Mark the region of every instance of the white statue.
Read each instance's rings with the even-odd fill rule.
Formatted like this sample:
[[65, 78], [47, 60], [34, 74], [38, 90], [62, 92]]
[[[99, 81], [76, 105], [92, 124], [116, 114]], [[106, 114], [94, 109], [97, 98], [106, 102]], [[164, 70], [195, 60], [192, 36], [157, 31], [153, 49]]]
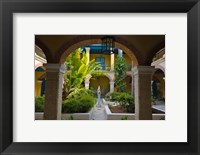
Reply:
[[97, 105], [99, 107], [101, 107], [101, 102], [100, 97], [101, 99], [101, 93], [100, 86], [98, 86], [97, 93], [98, 98]]

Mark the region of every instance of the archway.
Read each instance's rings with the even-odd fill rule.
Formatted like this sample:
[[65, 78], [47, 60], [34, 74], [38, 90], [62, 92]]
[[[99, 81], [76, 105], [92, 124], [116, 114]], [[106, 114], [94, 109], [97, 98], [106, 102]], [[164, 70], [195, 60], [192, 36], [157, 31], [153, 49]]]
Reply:
[[[47, 101], [51, 102], [52, 103], [54, 107], [47, 107], [50, 109], [46, 109], [46, 118], [49, 119], [59, 119], [60, 117], [60, 112], [59, 114], [60, 106], [60, 101], [55, 99], [57, 98], [61, 98], [60, 92], [62, 83], [61, 81], [62, 75], [61, 75], [63, 72], [61, 64], [63, 64], [66, 58], [71, 52], [80, 47], [83, 46], [91, 44], [97, 44], [101, 43], [101, 36], [99, 37], [90, 36], [87, 38], [88, 36], [82, 36], [82, 37], [74, 39], [73, 40], [63, 44], [63, 45], [58, 51], [54, 53], [54, 62], [58, 63], [56, 64], [49, 64], [47, 70], [50, 72], [47, 72], [49, 76], [47, 79], [48, 84], [49, 82], [49, 87], [51, 86], [52, 88], [52, 84], [50, 84], [50, 78], [54, 78], [55, 80], [54, 86], [55, 90], [53, 94], [55, 95], [54, 98], [52, 96], [48, 95], [48, 99], [46, 99], [46, 103], [48, 103]], [[146, 61], [146, 56], [141, 56], [139, 52], [131, 45], [127, 42], [123, 42], [119, 37], [116, 41], [115, 47], [121, 49], [133, 60], [139, 64], [134, 75], [136, 75], [135, 77], [141, 78], [141, 80], [135, 80], [136, 82], [136, 86], [138, 86], [135, 90], [139, 92], [135, 95], [137, 100], [136, 101], [136, 119], [151, 119], [151, 110], [149, 106], [150, 104], [150, 98], [151, 88], [150, 90], [151, 76], [152, 72], [151, 71], [152, 68], [149, 66], [145, 66], [143, 65], [147, 65], [145, 59]], [[142, 84], [148, 85], [149, 90], [145, 90], [147, 92], [144, 92], [144, 88], [145, 87], [141, 87]], [[148, 106], [141, 104], [140, 106], [140, 103], [145, 103], [143, 102], [148, 102]], [[50, 88], [47, 93], [47, 94], [51, 94]], [[50, 115], [53, 111], [54, 116], [50, 116]], [[146, 81], [146, 76], [148, 76], [148, 78]], [[142, 77], [144, 76], [145, 78]], [[148, 97], [149, 99], [146, 98]], [[137, 99], [139, 98], [140, 100]]]
[[45, 75], [46, 77], [45, 71], [43, 66], [41, 66], [35, 69], [35, 96], [43, 96], [45, 93]]
[[[80, 47], [92, 44], [101, 44], [102, 42], [101, 38], [103, 37], [101, 35], [95, 36], [97, 35], [90, 35], [88, 36], [81, 36], [77, 37], [69, 42], [64, 43], [57, 52], [56, 57], [56, 61], [57, 61], [62, 64], [66, 59], [69, 54], [76, 49]], [[136, 48], [131, 45], [126, 41], [121, 38], [122, 37], [117, 36], [116, 38], [115, 36], [115, 47], [120, 49], [124, 51], [132, 60], [136, 62], [136, 64], [142, 64], [143, 62], [143, 61], [142, 57], [140, 53]]]
[[35, 38], [35, 53], [37, 50], [37, 46], [40, 50], [41, 48], [41, 50], [44, 54], [47, 62], [50, 63], [54, 63], [54, 60], [50, 51], [48, 47], [46, 47], [48, 46], [44, 44], [41, 40], [36, 37]]
[[164, 72], [160, 69], [157, 69], [154, 73], [152, 77], [152, 96], [154, 99], [160, 101], [158, 100], [163, 100], [164, 102], [165, 98], [165, 76]]
[[100, 86], [101, 92], [101, 97], [105, 97], [106, 94], [110, 92], [110, 79], [106, 76], [101, 76], [97, 77], [94, 77], [90, 78], [90, 84], [89, 88], [95, 90], [93, 91], [97, 91], [98, 87], [99, 86]]

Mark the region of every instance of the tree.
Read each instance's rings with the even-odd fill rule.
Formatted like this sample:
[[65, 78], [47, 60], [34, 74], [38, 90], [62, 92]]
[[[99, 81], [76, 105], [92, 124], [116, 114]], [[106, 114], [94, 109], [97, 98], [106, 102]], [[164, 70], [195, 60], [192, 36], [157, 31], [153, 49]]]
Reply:
[[118, 91], [121, 92], [125, 92], [126, 90], [126, 84], [125, 79], [126, 77], [127, 67], [125, 59], [121, 56], [117, 56], [117, 57], [115, 61], [114, 69], [115, 75], [115, 84], [117, 88]]
[[92, 75], [96, 70], [100, 68], [100, 64], [96, 62], [95, 61], [94, 59], [89, 62], [88, 63], [88, 59], [84, 51], [82, 53], [80, 48], [71, 53], [70, 55], [66, 60], [65, 65], [66, 63], [66, 66], [70, 67], [71, 71], [69, 72], [66, 71], [64, 78], [63, 91], [63, 100], [67, 99], [72, 97], [85, 88], [82, 85], [83, 82], [87, 75]]

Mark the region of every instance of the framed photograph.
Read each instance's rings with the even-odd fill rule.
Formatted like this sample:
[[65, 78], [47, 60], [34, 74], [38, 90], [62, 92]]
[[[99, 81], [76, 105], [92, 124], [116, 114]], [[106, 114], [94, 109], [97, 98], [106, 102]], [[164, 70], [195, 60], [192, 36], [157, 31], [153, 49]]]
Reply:
[[1, 106], [0, 110], [1, 124], [0, 148], [1, 154], [164, 154], [200, 154], [199, 133], [199, 88], [198, 81], [199, 73], [198, 69], [199, 53], [199, 15], [200, 4], [198, 0], [191, 1], [179, 0], [181, 1], [159, 0], [155, 1], [115, 0], [106, 1], [98, 0], [93, 1], [47, 0], [38, 1], [34, 0], [0, 0], [0, 17], [1, 23], [0, 32], [1, 36], [0, 47], [1, 68], [0, 89]]

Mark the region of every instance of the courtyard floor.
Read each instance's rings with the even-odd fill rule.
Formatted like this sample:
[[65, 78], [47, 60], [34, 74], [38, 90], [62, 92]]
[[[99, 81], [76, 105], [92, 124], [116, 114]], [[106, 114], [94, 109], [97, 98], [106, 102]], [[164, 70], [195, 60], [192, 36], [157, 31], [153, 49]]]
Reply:
[[161, 111], [165, 112], [165, 102], [163, 101], [156, 101], [156, 105], [155, 103], [152, 107]]
[[100, 103], [101, 101], [101, 105], [99, 108], [96, 103], [96, 105], [95, 105], [93, 110], [92, 113], [92, 118], [91, 116], [92, 120], [106, 120], [105, 107], [103, 104], [102, 99], [101, 99]]

